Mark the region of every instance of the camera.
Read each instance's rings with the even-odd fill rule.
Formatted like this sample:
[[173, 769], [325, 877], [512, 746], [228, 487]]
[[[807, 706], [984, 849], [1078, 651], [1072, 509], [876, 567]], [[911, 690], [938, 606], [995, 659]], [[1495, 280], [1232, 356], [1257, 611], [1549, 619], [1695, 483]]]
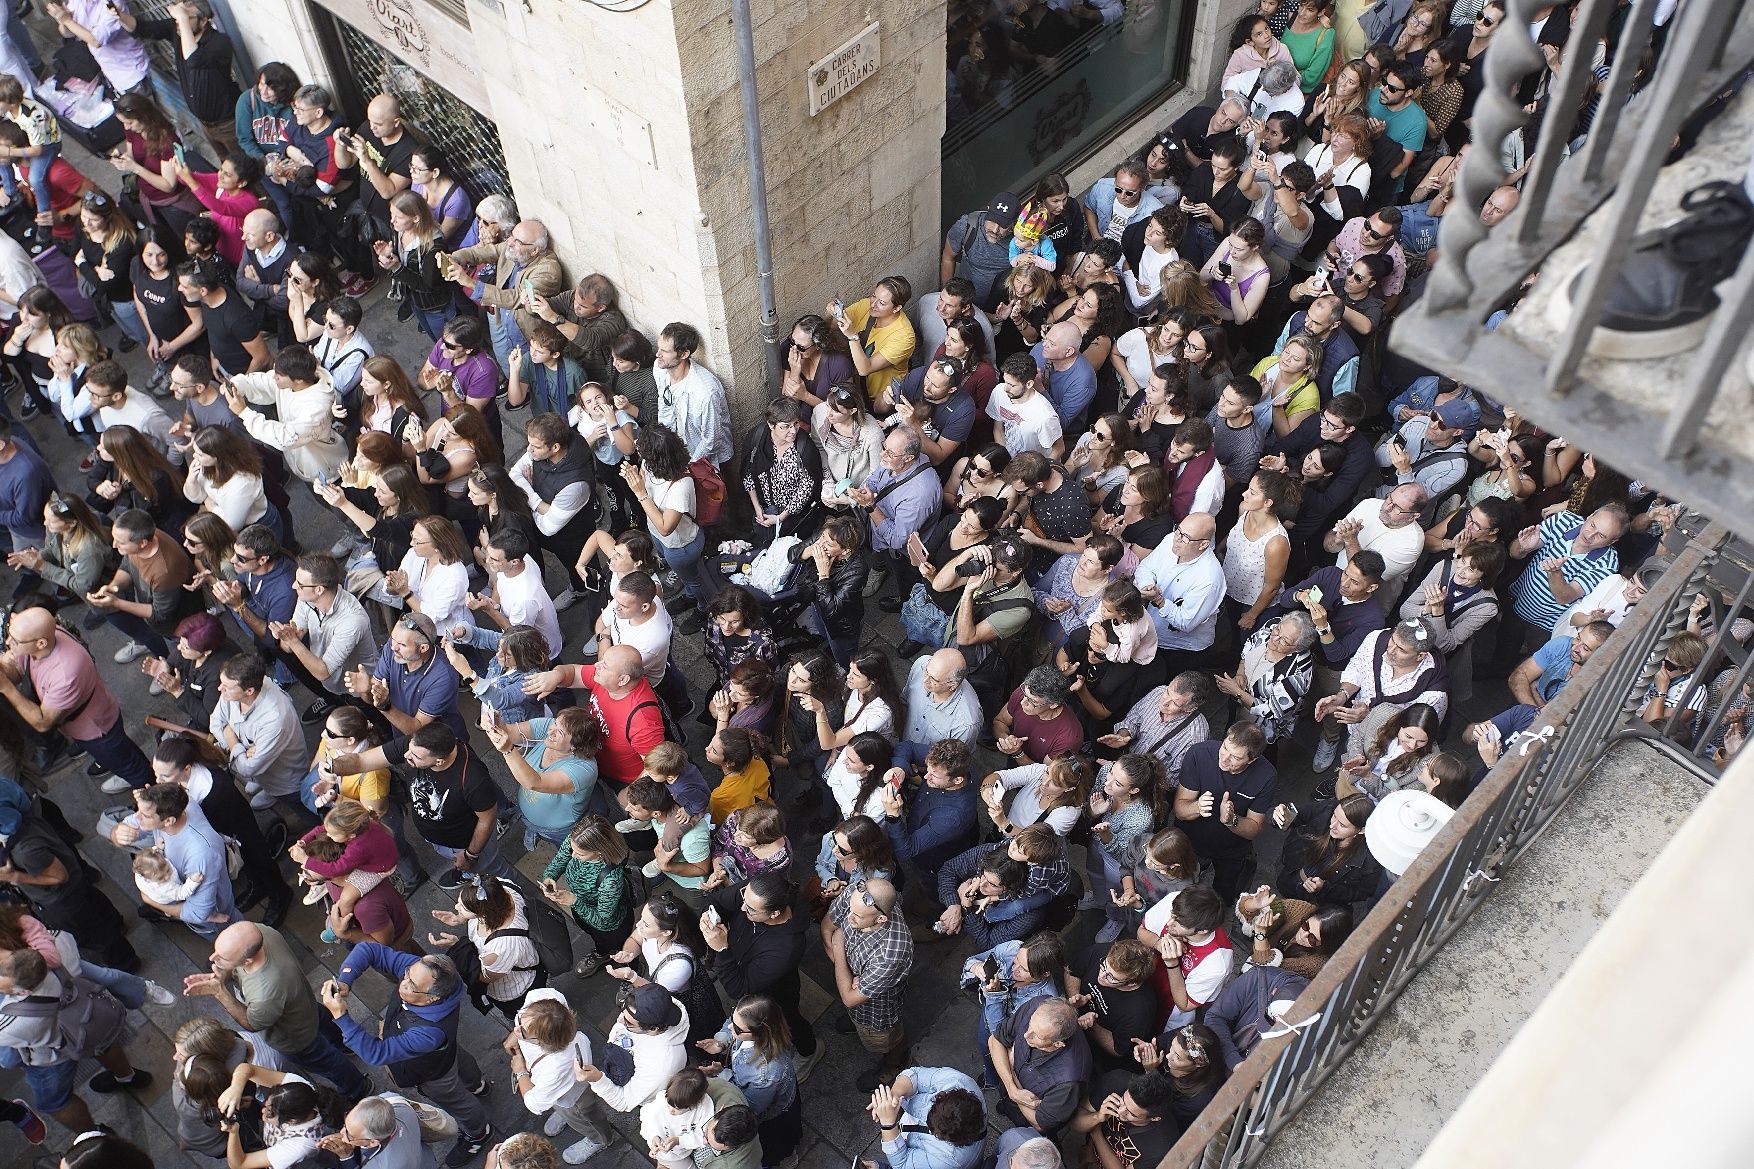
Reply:
[[965, 578], [981, 575], [988, 567], [988, 563], [978, 558], [972, 557], [959, 562], [955, 567], [954, 576]]

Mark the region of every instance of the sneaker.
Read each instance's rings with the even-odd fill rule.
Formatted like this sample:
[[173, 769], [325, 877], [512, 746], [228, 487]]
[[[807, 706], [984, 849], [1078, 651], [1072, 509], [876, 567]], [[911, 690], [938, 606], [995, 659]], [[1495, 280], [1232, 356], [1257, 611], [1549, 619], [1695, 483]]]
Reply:
[[1312, 769], [1317, 773], [1324, 773], [1334, 765], [1338, 757], [1340, 746], [1340, 740], [1336, 739], [1332, 740], [1323, 738], [1319, 743], [1312, 761]]
[[85, 775], [90, 778], [96, 778], [109, 775], [110, 773], [107, 767], [100, 763], [93, 761], [87, 765], [84, 771]]
[[614, 826], [619, 833], [633, 833], [649, 829], [651, 825], [645, 821], [630, 817], [617, 822]]
[[567, 1126], [566, 1118], [558, 1110], [550, 1113], [543, 1127], [543, 1135], [547, 1138], [552, 1139], [558, 1137]]
[[607, 1145], [589, 1138], [585, 1138], [567, 1147], [562, 1153], [562, 1158], [565, 1163], [572, 1165], [581, 1165], [586, 1163], [593, 1157], [605, 1149]]
[[705, 613], [697, 606], [682, 619], [674, 624], [674, 628], [677, 633], [690, 636], [700, 633], [704, 629]]
[[406, 880], [398, 873], [393, 872], [390, 877], [390, 881], [399, 894], [405, 897], [411, 895], [430, 878], [427, 873], [421, 871], [412, 881]]
[[862, 593], [863, 597], [870, 598], [874, 596], [882, 589], [888, 578], [888, 572], [874, 569], [869, 573], [867, 582]]
[[86, 455], [82, 458], [79, 464], [79, 470], [83, 473], [90, 472], [96, 464], [97, 456], [94, 452]]
[[436, 883], [440, 888], [448, 890], [455, 890], [463, 884], [464, 876], [460, 869], [450, 867], [441, 872], [436, 879]]
[[795, 1071], [795, 1079], [797, 1083], [802, 1084], [808, 1079], [815, 1066], [819, 1063], [824, 1056], [826, 1049], [826, 1044], [818, 1040], [816, 1048], [809, 1056], [801, 1058], [797, 1063]]
[[320, 933], [320, 937], [322, 941], [328, 944], [338, 944], [339, 939], [331, 927], [326, 926]]
[[136, 907], [136, 913], [139, 918], [150, 923], [169, 923], [179, 920], [150, 906], [142, 904]]
[[146, 1071], [136, 1068], [129, 1079], [125, 1081], [119, 1079], [107, 1069], [100, 1071], [86, 1085], [91, 1091], [102, 1094], [111, 1094], [122, 1091], [143, 1091], [152, 1081], [152, 1076]]
[[492, 1136], [491, 1126], [485, 1126], [481, 1134], [473, 1138], [466, 1135], [460, 1136], [456, 1144], [446, 1158], [445, 1163], [451, 1169], [458, 1169], [482, 1154]]
[[[1672, 356], [1700, 345], [1721, 302], [1715, 286], [1733, 276], [1754, 233], [1754, 208], [1740, 184], [1715, 180], [1691, 189], [1681, 200], [1682, 217], [1636, 238], [1607, 292], [1600, 317], [1587, 347], [1590, 354], [1611, 359], [1634, 360]], [[1569, 326], [1574, 302], [1586, 269], [1580, 269], [1550, 301], [1549, 320], [1559, 328]]]
[[599, 649], [599, 639], [594, 633], [593, 636], [585, 643], [580, 652], [583, 657], [590, 658], [594, 658], [598, 655]]
[[925, 647], [923, 643], [908, 639], [899, 644], [897, 648], [897, 657], [904, 659], [909, 659], [919, 654]]
[[579, 593], [574, 588], [569, 587], [553, 599], [554, 608], [558, 612], [565, 611], [582, 599]]
[[1095, 943], [1107, 943], [1112, 942], [1120, 936], [1122, 929], [1121, 923], [1114, 921], [1108, 921], [1098, 930], [1094, 937]]
[[343, 291], [348, 295], [357, 299], [363, 297], [377, 285], [377, 277], [367, 274], [362, 274], [355, 276], [344, 285]]
[[661, 876], [662, 871], [656, 859], [645, 863], [642, 867], [641, 872], [647, 879], [656, 880]]
[[27, 394], [20, 408], [20, 416], [22, 420], [30, 420], [40, 416], [41, 410], [34, 398]]
[[148, 1001], [160, 1006], [167, 1006], [173, 1004], [176, 1000], [176, 996], [167, 989], [151, 980], [145, 980], [145, 995]]
[[335, 705], [325, 700], [319, 699], [308, 707], [301, 713], [300, 720], [303, 725], [315, 725], [322, 722]]
[[46, 1138], [46, 1125], [40, 1115], [25, 1101], [13, 1098], [12, 1103], [24, 1113], [12, 1121], [19, 1129], [27, 1141], [32, 1144], [41, 1144]]
[[139, 344], [135, 339], [123, 332], [118, 341], [117, 348], [120, 352], [125, 353], [131, 352], [138, 348]]
[[153, 679], [149, 685], [148, 691], [150, 696], [158, 696], [165, 693], [164, 687], [157, 679]]
[[479, 1098], [485, 1098], [489, 1093], [492, 1086], [492, 1081], [484, 1076], [474, 1085], [469, 1087], [470, 1093]]
[[128, 664], [146, 655], [150, 652], [147, 646], [137, 642], [131, 641], [113, 655], [113, 660], [119, 664]]
[[274, 804], [276, 797], [265, 791], [259, 791], [249, 797], [249, 804], [252, 809], [263, 810], [270, 808]]
[[327, 895], [327, 889], [325, 885], [319, 884], [310, 887], [302, 900], [303, 905], [316, 905], [324, 901]]
[[132, 787], [127, 780], [117, 776], [112, 776], [100, 785], [100, 790], [106, 795], [115, 795], [130, 791]]

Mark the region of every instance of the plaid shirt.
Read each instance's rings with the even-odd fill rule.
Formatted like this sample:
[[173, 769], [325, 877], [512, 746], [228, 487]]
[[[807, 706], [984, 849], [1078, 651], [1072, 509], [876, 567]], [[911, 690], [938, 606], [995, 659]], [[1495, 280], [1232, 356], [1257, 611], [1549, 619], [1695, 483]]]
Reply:
[[890, 916], [884, 925], [872, 931], [862, 931], [850, 926], [844, 927], [846, 959], [858, 989], [870, 999], [864, 1004], [850, 1009], [849, 1014], [860, 1024], [873, 1031], [887, 1031], [899, 1024], [905, 981], [913, 962], [914, 946], [911, 931], [898, 912]]

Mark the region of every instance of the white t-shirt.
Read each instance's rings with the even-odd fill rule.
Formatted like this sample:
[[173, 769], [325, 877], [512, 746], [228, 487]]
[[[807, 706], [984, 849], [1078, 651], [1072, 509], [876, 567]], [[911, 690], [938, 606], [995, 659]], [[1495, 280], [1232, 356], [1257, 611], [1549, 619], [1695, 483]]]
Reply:
[[[1396, 596], [1406, 576], [1423, 551], [1423, 532], [1418, 523], [1410, 522], [1397, 529], [1388, 528], [1381, 520], [1384, 499], [1367, 499], [1358, 503], [1344, 518], [1358, 520], [1362, 525], [1356, 537], [1361, 550], [1374, 550], [1382, 556], [1385, 564], [1385, 577], [1381, 591], [1384, 596]], [[1343, 546], [1335, 563], [1343, 571], [1349, 562], [1349, 555]]]
[[453, 626], [460, 624], [473, 628], [476, 624], [474, 614], [467, 606], [468, 584], [467, 568], [462, 562], [436, 565], [429, 572], [426, 560], [411, 549], [405, 556], [399, 567], [407, 575], [412, 597], [419, 602], [420, 612], [431, 619], [441, 636], [446, 636]]
[[1556, 622], [1552, 630], [1553, 636], [1571, 636], [1577, 631], [1569, 624], [1575, 615], [1600, 609], [1605, 612], [1605, 620], [1617, 627], [1624, 619], [1631, 606], [1623, 597], [1629, 581], [1627, 577], [1619, 574], [1612, 574], [1604, 579], [1580, 599], [1565, 610]]
[[1015, 793], [1010, 800], [1006, 815], [1018, 829], [1029, 827], [1038, 822], [1046, 823], [1058, 836], [1065, 837], [1075, 825], [1081, 813], [1081, 807], [1076, 804], [1056, 808], [1043, 816], [1040, 799], [1040, 788], [1047, 771], [1045, 762], [1000, 770], [997, 774], [1000, 786], [1004, 789]]
[[693, 518], [695, 506], [695, 487], [692, 477], [686, 474], [674, 481], [659, 480], [648, 471], [642, 471], [647, 489], [654, 505], [660, 510], [675, 510], [682, 513], [682, 517], [669, 535], [662, 535], [654, 524], [648, 527], [652, 538], [666, 547], [675, 548], [685, 547], [694, 540], [699, 530]]
[[651, 980], [663, 986], [673, 994], [680, 994], [689, 984], [694, 974], [694, 959], [687, 948], [673, 945], [662, 951], [656, 939], [646, 939], [641, 942], [641, 951]]
[[[1155, 298], [1161, 287], [1161, 273], [1168, 263], [1178, 258], [1177, 251], [1173, 247], [1161, 254], [1151, 247], [1146, 245], [1142, 250], [1135, 279], [1130, 276], [1124, 280], [1129, 299], [1135, 309], [1142, 309]], [[1142, 281], [1148, 290], [1143, 295], [1139, 294], [1137, 281]]]
[[[583, 1031], [575, 1036], [570, 1044], [553, 1053], [526, 1039], [519, 1042], [531, 1079], [531, 1086], [522, 1098], [526, 1107], [533, 1115], [543, 1115], [556, 1106], [566, 1107], [576, 1103], [588, 1087], [576, 1079], [573, 1069], [576, 1058], [587, 1064], [593, 1063], [591, 1040]], [[548, 998], [566, 1005], [566, 999], [560, 992], [551, 988], [539, 988], [529, 991], [524, 1001], [524, 1006]]]
[[619, 617], [612, 606], [604, 611], [605, 625], [612, 644], [632, 646], [640, 651], [646, 679], [654, 686], [658, 685], [666, 675], [673, 628], [672, 618], [662, 604], [657, 604], [653, 615], [643, 622], [636, 624]]
[[886, 701], [881, 698], [875, 698], [867, 705], [859, 694], [849, 691], [845, 707], [845, 721], [842, 727], [850, 726], [856, 734], [870, 732], [890, 737], [894, 736], [894, 716]]
[[553, 659], [560, 660], [563, 643], [556, 610], [543, 582], [541, 562], [527, 557], [523, 560], [524, 570], [516, 576], [501, 573], [496, 578], [499, 600], [507, 622], [532, 626], [541, 633]]
[[1022, 403], [1013, 402], [1002, 384], [994, 389], [988, 401], [987, 415], [1001, 425], [1004, 444], [1012, 456], [1032, 449], [1052, 458], [1052, 448], [1062, 435], [1061, 422], [1050, 399], [1038, 391], [1033, 393]]
[[[319, 1150], [318, 1137], [282, 1131], [276, 1140], [265, 1149], [270, 1169], [288, 1169]], [[311, 1084], [308, 1079], [291, 1072], [284, 1072], [282, 1084], [296, 1083]]]
[[[513, 1001], [521, 999], [534, 981], [540, 956], [532, 938], [526, 937], [501, 937], [488, 944], [487, 940], [492, 931], [479, 919], [471, 919], [467, 925], [468, 938], [478, 946], [481, 967], [484, 972], [503, 975], [488, 986], [489, 997], [497, 1001]], [[522, 896], [514, 890], [507, 889], [515, 907], [512, 916], [502, 928], [527, 930], [529, 926]]]

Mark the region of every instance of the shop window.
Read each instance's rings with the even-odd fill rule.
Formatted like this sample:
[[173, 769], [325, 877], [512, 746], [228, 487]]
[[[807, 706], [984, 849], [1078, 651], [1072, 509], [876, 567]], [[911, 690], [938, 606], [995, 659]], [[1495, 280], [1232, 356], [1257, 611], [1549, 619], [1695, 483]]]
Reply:
[[1069, 169], [1177, 88], [1185, 78], [1195, 0], [1009, 0], [997, 6], [972, 0], [951, 0], [947, 8], [947, 127], [943, 142], [943, 217], [946, 225], [1006, 188], [1024, 196], [1049, 171]]

